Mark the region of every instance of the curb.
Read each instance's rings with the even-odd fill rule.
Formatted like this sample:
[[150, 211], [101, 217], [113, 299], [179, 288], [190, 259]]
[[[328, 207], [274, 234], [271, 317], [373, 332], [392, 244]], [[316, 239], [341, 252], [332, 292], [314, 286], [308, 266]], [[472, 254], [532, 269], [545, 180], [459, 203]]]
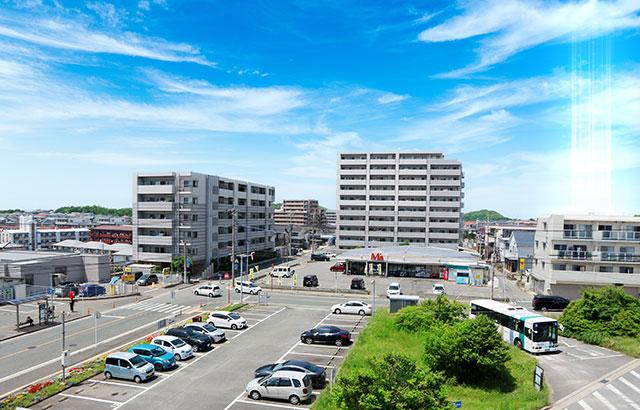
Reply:
[[[137, 293], [133, 293], [124, 295], [112, 295], [93, 297], [88, 297], [83, 300], [88, 301], [94, 301], [114, 299], [129, 297], [134, 296], [139, 296], [142, 294], [139, 292], [135, 292]], [[54, 301], [68, 302], [69, 300], [68, 298], [62, 297], [64, 298], [54, 297], [53, 300]], [[75, 297], [76, 303], [82, 300], [82, 297]]]

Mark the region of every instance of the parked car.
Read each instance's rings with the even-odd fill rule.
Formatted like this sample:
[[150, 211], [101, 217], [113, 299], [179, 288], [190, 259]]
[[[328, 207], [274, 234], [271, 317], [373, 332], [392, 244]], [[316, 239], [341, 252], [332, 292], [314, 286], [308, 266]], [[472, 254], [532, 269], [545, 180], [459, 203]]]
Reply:
[[350, 333], [335, 326], [322, 326], [317, 328], [311, 329], [301, 333], [301, 341], [307, 344], [311, 344], [315, 342], [335, 344], [337, 346], [342, 346], [350, 341]]
[[54, 288], [54, 295], [57, 297], [68, 297], [69, 292], [73, 291], [76, 296], [79, 294], [79, 290], [77, 285], [75, 284], [63, 284], [65, 285], [58, 286]]
[[176, 359], [172, 354], [167, 352], [159, 346], [147, 344], [140, 344], [132, 347], [129, 352], [136, 354], [152, 365], [153, 365], [156, 371], [171, 369], [176, 365]]
[[401, 289], [399, 283], [394, 282], [389, 285], [389, 286], [386, 293], [388, 299], [391, 296], [401, 295], [402, 294]]
[[270, 274], [273, 277], [291, 277], [295, 272], [296, 271], [290, 268], [292, 267], [286, 266], [275, 266]]
[[247, 294], [256, 295], [261, 292], [262, 292], [262, 288], [256, 284], [252, 282], [237, 282], [235, 286], [235, 292], [238, 293], [242, 292], [243, 293]]
[[135, 276], [134, 277], [133, 281], [127, 281], [124, 283], [131, 284], [135, 284], [139, 278], [140, 279], [143, 275], [143, 273], [139, 271], [135, 272], [134, 272], [131, 274]]
[[213, 343], [218, 343], [222, 342], [226, 340], [226, 336], [225, 332], [217, 328], [210, 323], [192, 322], [184, 325], [184, 328], [190, 329], [200, 333], [209, 337]]
[[221, 288], [217, 285], [202, 285], [194, 290], [194, 295], [199, 295], [211, 297], [217, 297], [222, 296]]
[[364, 290], [365, 288], [365, 283], [364, 279], [360, 278], [353, 278], [351, 281], [350, 289], [359, 289]]
[[436, 295], [445, 294], [445, 289], [443, 285], [441, 284], [433, 284], [432, 287], [432, 293]]
[[318, 278], [316, 274], [312, 274], [310, 275], [305, 275], [303, 279], [303, 286], [306, 287], [314, 287], [319, 286]]
[[108, 356], [105, 360], [105, 365], [104, 372], [105, 378], [109, 379], [113, 377], [124, 379], [133, 380], [136, 384], [148, 379], [154, 375], [154, 366], [149, 363], [140, 356], [130, 352], [117, 352]]
[[326, 382], [326, 372], [324, 368], [308, 362], [297, 360], [290, 360], [276, 364], [270, 364], [262, 366], [254, 371], [255, 378], [259, 378], [272, 375], [275, 371], [294, 371], [304, 373], [311, 379], [312, 385], [315, 388], [322, 388]]
[[221, 327], [230, 328], [233, 330], [241, 329], [247, 326], [246, 320], [236, 313], [235, 312], [219, 311], [210, 312], [207, 322], [218, 328]]
[[327, 251], [329, 252], [324, 252], [330, 257], [337, 257], [337, 253], [334, 251]]
[[211, 347], [211, 340], [208, 335], [204, 335], [192, 329], [182, 328], [170, 328], [166, 333], [167, 336], [174, 336], [179, 338], [191, 346], [194, 352], [209, 350]]
[[310, 378], [302, 373], [289, 371], [278, 371], [270, 376], [266, 376], [262, 378], [254, 379], [247, 384], [246, 391], [251, 399], [258, 400], [263, 397], [287, 400], [294, 405], [298, 405], [301, 401], [305, 401], [312, 395], [312, 384]]
[[330, 261], [330, 256], [329, 256], [325, 254], [311, 254], [310, 259], [312, 261]]
[[158, 346], [162, 348], [167, 352], [173, 354], [176, 360], [185, 360], [193, 356], [193, 351], [190, 345], [189, 345], [178, 337], [166, 335], [162, 335], [154, 338], [151, 342], [151, 344]]
[[335, 272], [345, 272], [346, 267], [346, 263], [344, 262], [339, 262], [330, 267], [330, 271]]
[[371, 306], [363, 302], [357, 301], [351, 301], [341, 304], [337, 304], [332, 306], [331, 311], [336, 314], [346, 313], [347, 314], [358, 314], [362, 316], [371, 314], [372, 310]]
[[571, 301], [563, 297], [557, 296], [534, 295], [532, 302], [532, 306], [534, 310], [540, 310], [545, 311], [553, 309], [561, 310], [567, 307], [570, 302]]
[[153, 284], [158, 283], [158, 279], [157, 275], [153, 274], [148, 274], [150, 275], [143, 275], [138, 279], [137, 279], [136, 283], [141, 286], [145, 286]]
[[79, 291], [80, 295], [83, 295], [89, 297], [98, 296], [106, 294], [106, 289], [102, 286], [95, 284], [84, 284], [86, 285], [81, 285]]

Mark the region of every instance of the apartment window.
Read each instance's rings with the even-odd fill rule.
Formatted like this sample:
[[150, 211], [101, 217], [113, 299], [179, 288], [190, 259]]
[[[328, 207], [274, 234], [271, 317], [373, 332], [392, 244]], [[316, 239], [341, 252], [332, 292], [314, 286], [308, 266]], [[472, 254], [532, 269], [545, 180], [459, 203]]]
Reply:
[[613, 267], [611, 266], [600, 266], [599, 268], [599, 272], [608, 273], [612, 273], [613, 271]]
[[601, 231], [612, 231], [612, 225], [598, 225], [598, 230]]
[[553, 264], [553, 270], [565, 271], [567, 270], [567, 266], [564, 264]]
[[543, 228], [546, 232], [547, 228], [547, 222], [543, 222]]
[[198, 187], [198, 181], [194, 180], [192, 183], [192, 185], [194, 188]]
[[632, 267], [619, 267], [619, 271], [620, 273], [631, 274], [634, 272], [634, 268]]
[[537, 249], [539, 246], [539, 241], [537, 240], [535, 241], [536, 247]]
[[198, 219], [198, 215], [194, 215], [196, 214], [192, 215], [192, 221], [197, 221]]
[[543, 242], [542, 244], [543, 250], [546, 250], [546, 242]]
[[195, 204], [193, 205], [198, 204], [198, 198], [196, 197], [195, 196], [192, 200], [192, 203]]
[[572, 271], [576, 271], [585, 272], [586, 270], [586, 266], [584, 265], [572, 265]]
[[197, 230], [196, 232], [195, 230], [192, 234], [192, 238], [197, 238], [198, 234]]

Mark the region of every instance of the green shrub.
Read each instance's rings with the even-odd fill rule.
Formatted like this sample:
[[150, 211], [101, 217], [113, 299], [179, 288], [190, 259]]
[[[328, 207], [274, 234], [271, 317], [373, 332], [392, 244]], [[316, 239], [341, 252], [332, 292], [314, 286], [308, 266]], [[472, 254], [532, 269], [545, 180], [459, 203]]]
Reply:
[[394, 319], [395, 323], [398, 328], [413, 332], [422, 331], [426, 331], [436, 324], [457, 322], [466, 317], [466, 313], [467, 307], [463, 304], [444, 295], [440, 295], [435, 299], [427, 299], [417, 306], [408, 306], [398, 311], [395, 315]]
[[367, 367], [359, 369], [338, 378], [336, 389], [336, 398], [339, 408], [351, 410], [396, 410], [449, 409], [453, 408], [452, 404], [447, 400], [443, 390], [444, 378], [438, 373], [428, 372], [420, 368], [406, 355], [395, 353], [387, 353], [381, 359], [369, 358]]
[[448, 376], [460, 381], [473, 381], [481, 379], [501, 369], [508, 358], [507, 346], [503, 341], [500, 334], [496, 330], [496, 324], [483, 315], [476, 318], [450, 324], [444, 324], [426, 333], [425, 354], [425, 359], [428, 366], [437, 371], [442, 371]]

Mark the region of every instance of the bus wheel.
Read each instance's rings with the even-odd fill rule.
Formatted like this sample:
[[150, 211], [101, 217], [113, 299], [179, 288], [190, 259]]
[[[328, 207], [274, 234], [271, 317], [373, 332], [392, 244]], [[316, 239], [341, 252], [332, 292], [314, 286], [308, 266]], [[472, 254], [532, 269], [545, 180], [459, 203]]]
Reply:
[[517, 348], [522, 349], [522, 343], [520, 339], [519, 338], [515, 338], [517, 339], [514, 339], [514, 343], [513, 343]]

